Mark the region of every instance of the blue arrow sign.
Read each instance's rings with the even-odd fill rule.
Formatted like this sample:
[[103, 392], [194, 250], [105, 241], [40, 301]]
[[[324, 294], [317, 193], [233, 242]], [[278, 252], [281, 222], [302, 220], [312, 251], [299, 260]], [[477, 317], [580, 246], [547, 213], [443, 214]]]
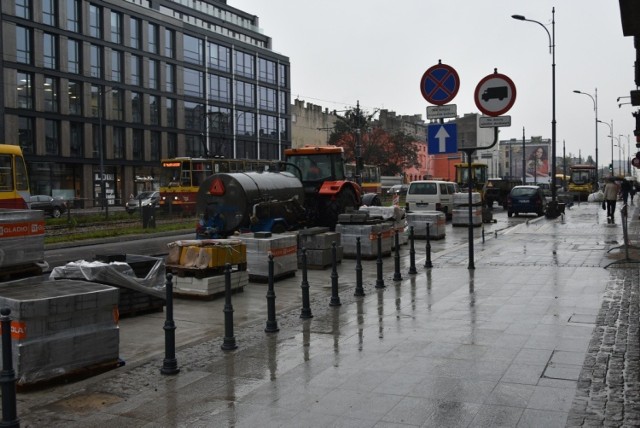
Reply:
[[428, 153], [433, 155], [434, 154], [455, 153], [458, 151], [457, 142], [457, 127], [455, 123], [449, 124], [432, 124], [428, 125]]

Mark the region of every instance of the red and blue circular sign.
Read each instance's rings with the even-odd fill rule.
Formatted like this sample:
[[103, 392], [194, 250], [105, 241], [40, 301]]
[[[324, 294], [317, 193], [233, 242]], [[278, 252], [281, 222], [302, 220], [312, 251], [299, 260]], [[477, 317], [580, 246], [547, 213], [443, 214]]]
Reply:
[[423, 96], [427, 102], [437, 105], [443, 105], [451, 101], [456, 95], [459, 89], [459, 85], [460, 81], [457, 72], [449, 65], [439, 63], [431, 67], [423, 74], [420, 84], [420, 88]]

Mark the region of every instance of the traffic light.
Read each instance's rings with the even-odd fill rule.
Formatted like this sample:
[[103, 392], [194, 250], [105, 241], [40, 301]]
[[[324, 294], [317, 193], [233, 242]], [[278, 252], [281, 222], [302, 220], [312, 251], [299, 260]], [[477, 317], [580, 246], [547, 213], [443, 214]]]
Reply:
[[608, 167], [610, 172], [612, 173], [613, 171], [613, 165], [611, 162]]

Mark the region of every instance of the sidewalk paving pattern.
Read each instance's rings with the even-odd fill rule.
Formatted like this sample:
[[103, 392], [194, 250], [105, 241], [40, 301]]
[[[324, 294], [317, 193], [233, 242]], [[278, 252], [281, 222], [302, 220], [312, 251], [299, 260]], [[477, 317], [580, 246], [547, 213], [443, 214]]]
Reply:
[[[139, 347], [147, 347], [149, 358], [80, 382], [18, 394], [18, 413], [23, 426], [232, 427], [490, 427], [639, 426], [639, 315], [637, 250], [631, 245], [629, 260], [619, 246], [624, 243], [621, 224], [608, 225], [599, 204], [580, 204], [567, 211], [564, 219], [536, 219], [474, 242], [475, 269], [468, 269], [468, 246], [459, 246], [434, 255], [432, 269], [424, 269], [425, 251], [416, 244], [417, 275], [406, 274], [409, 264], [408, 246], [402, 247], [402, 281], [392, 281], [393, 257], [384, 259], [386, 289], [375, 289], [376, 261], [363, 261], [366, 297], [354, 297], [355, 279], [353, 260], [343, 260], [339, 270], [341, 307], [329, 307], [330, 270], [309, 272], [313, 319], [301, 320], [294, 299], [300, 294], [300, 276], [276, 282], [278, 333], [264, 333], [266, 317], [236, 326], [237, 351], [221, 351], [221, 333], [179, 348], [176, 355], [181, 372], [174, 376], [161, 376], [162, 357], [156, 342], [140, 340]], [[232, 296], [237, 319], [250, 310], [251, 291]], [[637, 209], [628, 217], [630, 243], [637, 239], [640, 228]], [[221, 327], [224, 318], [221, 311], [210, 317]], [[267, 286], [253, 283], [247, 286], [264, 294]], [[176, 318], [177, 336], [187, 327]], [[126, 335], [127, 323], [122, 323], [121, 334]]]

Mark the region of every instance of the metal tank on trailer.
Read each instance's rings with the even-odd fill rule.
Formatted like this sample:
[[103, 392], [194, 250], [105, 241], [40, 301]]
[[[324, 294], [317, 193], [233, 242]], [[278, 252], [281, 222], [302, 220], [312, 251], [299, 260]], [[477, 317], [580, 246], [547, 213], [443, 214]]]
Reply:
[[197, 234], [201, 235], [206, 230], [213, 232], [210, 237], [228, 236], [240, 229], [253, 227], [253, 230], [266, 230], [276, 232], [282, 232], [297, 225], [304, 217], [304, 190], [301, 181], [292, 173], [264, 171], [266, 172], [219, 173], [209, 176], [199, 187], [196, 211], [201, 218]]

